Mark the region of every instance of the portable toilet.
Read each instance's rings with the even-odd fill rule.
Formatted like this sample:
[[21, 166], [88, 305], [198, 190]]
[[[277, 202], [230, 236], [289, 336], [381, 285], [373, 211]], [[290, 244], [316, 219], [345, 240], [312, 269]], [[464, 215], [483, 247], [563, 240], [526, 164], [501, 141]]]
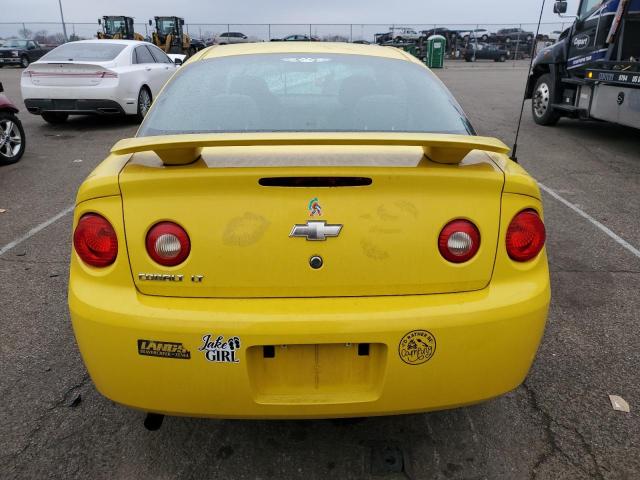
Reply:
[[426, 63], [429, 68], [443, 68], [446, 49], [446, 41], [445, 37], [438, 35], [433, 35], [427, 38], [427, 59]]

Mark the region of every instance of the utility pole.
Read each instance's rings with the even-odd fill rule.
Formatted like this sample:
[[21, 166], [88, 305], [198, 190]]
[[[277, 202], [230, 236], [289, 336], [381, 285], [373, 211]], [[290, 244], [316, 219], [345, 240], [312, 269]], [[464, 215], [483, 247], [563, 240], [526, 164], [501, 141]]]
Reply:
[[61, 18], [62, 26], [63, 30], [63, 34], [65, 42], [68, 42], [67, 32], [66, 31], [66, 27], [64, 19], [62, 5], [61, 0], [58, 0]]

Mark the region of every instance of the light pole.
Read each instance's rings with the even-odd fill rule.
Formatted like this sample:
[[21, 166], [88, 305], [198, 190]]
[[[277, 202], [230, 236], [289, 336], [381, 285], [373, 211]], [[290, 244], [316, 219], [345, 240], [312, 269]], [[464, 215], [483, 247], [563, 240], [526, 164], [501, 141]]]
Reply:
[[58, 0], [61, 18], [62, 25], [63, 31], [64, 41], [67, 42], [68, 40], [66, 29], [66, 27], [64, 19], [62, 5], [61, 0]]

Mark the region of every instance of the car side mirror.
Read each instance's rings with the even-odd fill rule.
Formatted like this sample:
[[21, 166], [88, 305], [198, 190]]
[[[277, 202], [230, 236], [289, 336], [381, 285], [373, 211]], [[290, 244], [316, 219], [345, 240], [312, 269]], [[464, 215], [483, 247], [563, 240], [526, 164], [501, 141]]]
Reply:
[[102, 25], [102, 21], [99, 17], [98, 22], [99, 23], [97, 24]]
[[0, 81], [0, 93], [4, 92], [4, 89], [2, 84]]
[[175, 58], [174, 60], [174, 64], [178, 66], [181, 66], [183, 64], [183, 60], [179, 58]]
[[554, 3], [553, 12], [556, 14], [565, 14], [567, 10], [567, 1], [557, 1]]

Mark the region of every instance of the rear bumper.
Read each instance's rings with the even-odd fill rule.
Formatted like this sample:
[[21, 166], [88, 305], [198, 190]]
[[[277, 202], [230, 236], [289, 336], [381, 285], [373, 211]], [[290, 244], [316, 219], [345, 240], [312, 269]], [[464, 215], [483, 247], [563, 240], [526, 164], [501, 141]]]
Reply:
[[113, 100], [107, 99], [55, 99], [29, 98], [25, 100], [25, 105], [29, 112], [38, 115], [44, 112], [58, 112], [72, 114], [87, 114], [110, 115], [120, 115], [125, 113], [123, 109], [119, 103]]
[[[133, 287], [87, 281], [74, 254], [69, 290], [70, 311], [77, 342], [89, 372], [98, 390], [111, 400], [135, 408], [164, 414], [234, 418], [313, 418], [380, 415], [436, 410], [476, 403], [509, 392], [523, 381], [532, 363], [544, 329], [550, 295], [546, 256], [542, 254], [537, 266], [516, 281], [494, 282], [482, 291], [454, 294], [388, 297], [268, 299], [192, 299], [142, 296]], [[400, 356], [404, 336], [416, 330], [427, 330], [434, 339], [417, 336], [434, 347], [423, 359]], [[240, 344], [232, 354], [211, 353], [209, 360], [201, 349], [206, 334], [225, 342], [237, 338]], [[368, 356], [359, 354], [358, 344], [369, 344]], [[272, 354], [262, 346], [273, 346], [274, 358], [264, 358]]]

